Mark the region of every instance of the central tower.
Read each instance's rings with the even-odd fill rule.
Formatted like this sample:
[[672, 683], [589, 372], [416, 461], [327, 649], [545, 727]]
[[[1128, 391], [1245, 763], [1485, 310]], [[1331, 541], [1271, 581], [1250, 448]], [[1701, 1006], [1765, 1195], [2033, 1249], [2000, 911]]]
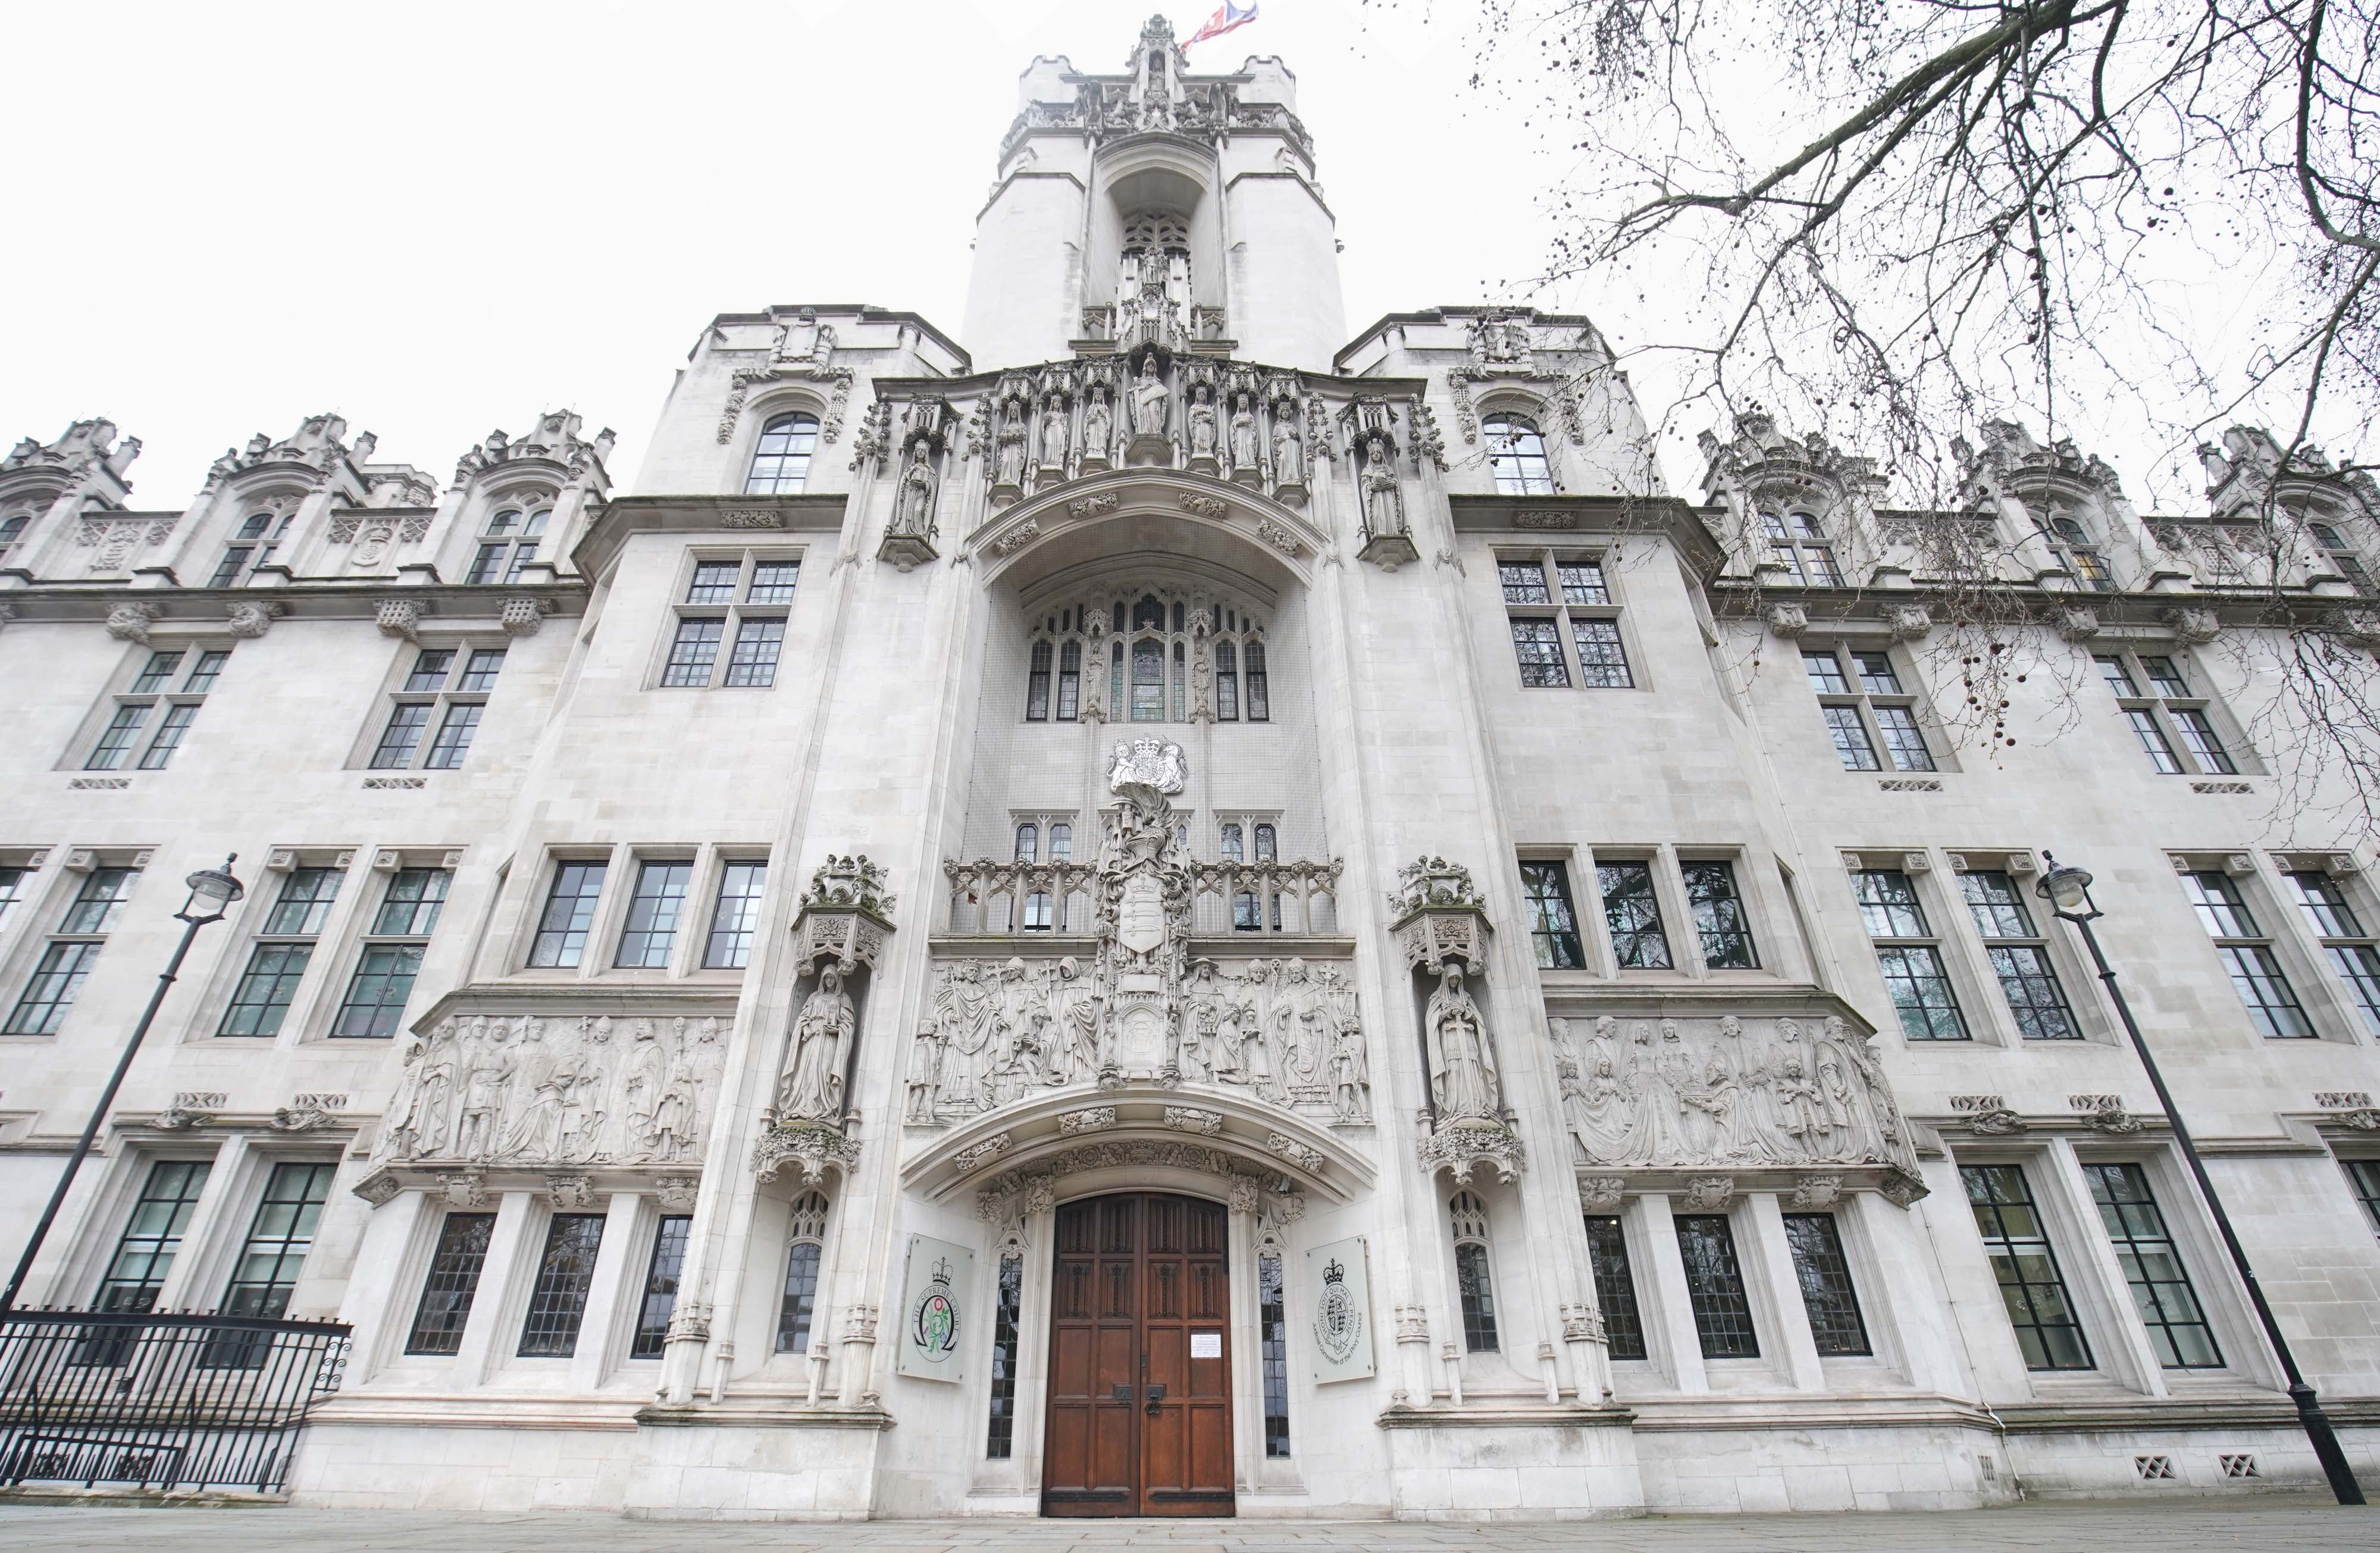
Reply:
[[1173, 351], [1233, 356], [1326, 372], [1345, 334], [1333, 220], [1316, 181], [1311, 139], [1294, 112], [1294, 79], [1276, 57], [1253, 57], [1232, 74], [1193, 76], [1164, 17], [1150, 18], [1123, 74], [1082, 75], [1064, 57], [1038, 56], [1021, 79], [1020, 112], [1002, 140], [998, 181], [979, 217], [964, 340], [978, 370], [994, 370], [1154, 343]]

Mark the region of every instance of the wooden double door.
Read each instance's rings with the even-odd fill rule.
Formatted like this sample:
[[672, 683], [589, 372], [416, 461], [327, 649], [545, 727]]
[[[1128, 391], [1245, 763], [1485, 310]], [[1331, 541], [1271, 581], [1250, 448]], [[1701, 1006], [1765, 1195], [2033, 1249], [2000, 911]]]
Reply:
[[1233, 1514], [1231, 1377], [1225, 1208], [1220, 1204], [1175, 1195], [1120, 1195], [1068, 1204], [1057, 1209], [1043, 1497], [1043, 1513], [1053, 1516], [1229, 1516]]

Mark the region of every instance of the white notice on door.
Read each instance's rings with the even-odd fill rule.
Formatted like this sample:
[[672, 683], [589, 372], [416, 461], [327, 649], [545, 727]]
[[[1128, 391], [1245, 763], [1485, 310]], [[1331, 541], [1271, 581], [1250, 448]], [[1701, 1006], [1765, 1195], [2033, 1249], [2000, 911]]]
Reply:
[[1218, 1332], [1193, 1332], [1190, 1338], [1190, 1357], [1194, 1359], [1218, 1359], [1221, 1357], [1221, 1334]]

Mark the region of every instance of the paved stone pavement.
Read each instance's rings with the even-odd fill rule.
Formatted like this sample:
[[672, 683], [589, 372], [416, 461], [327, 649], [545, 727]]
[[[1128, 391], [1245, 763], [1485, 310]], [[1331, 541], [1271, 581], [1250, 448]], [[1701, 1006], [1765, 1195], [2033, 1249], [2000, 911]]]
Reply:
[[186, 1553], [1434, 1553], [1444, 1548], [1480, 1553], [2238, 1553], [2380, 1549], [2380, 1509], [2341, 1510], [2323, 1499], [2290, 1498], [2214, 1503], [2034, 1505], [1989, 1511], [1665, 1518], [1563, 1524], [1462, 1525], [1370, 1522], [1156, 1521], [918, 1521], [835, 1524], [653, 1523], [580, 1513], [504, 1515], [257, 1509], [172, 1510], [0, 1506], [0, 1547], [10, 1553], [77, 1553], [143, 1546]]

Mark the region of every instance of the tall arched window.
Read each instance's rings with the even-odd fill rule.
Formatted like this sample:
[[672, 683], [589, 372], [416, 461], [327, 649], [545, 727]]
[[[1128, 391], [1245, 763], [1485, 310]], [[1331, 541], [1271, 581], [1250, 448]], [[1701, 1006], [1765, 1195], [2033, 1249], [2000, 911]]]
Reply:
[[18, 514], [0, 521], [0, 554], [5, 554], [23, 534], [30, 521], [30, 514]]
[[1051, 643], [1043, 639], [1033, 644], [1026, 715], [1027, 721], [1045, 721], [1049, 718], [1050, 685], [1052, 656]]
[[795, 1201], [792, 1207], [790, 1244], [774, 1348], [779, 1353], [806, 1353], [812, 1328], [828, 1204], [822, 1194], [811, 1192]]
[[813, 415], [796, 412], [775, 416], [767, 422], [757, 443], [745, 493], [764, 495], [793, 494], [803, 491], [820, 425]]
[[1060, 655], [1057, 714], [1058, 721], [1076, 721], [1078, 713], [1080, 687], [1081, 647], [1079, 642], [1070, 639], [1063, 643]]
[[1017, 826], [1014, 840], [1014, 860], [1022, 862], [1038, 862], [1038, 829], [1034, 823], [1026, 822]]
[[1543, 439], [1536, 423], [1524, 417], [1510, 414], [1494, 414], [1484, 419], [1482, 427], [1497, 491], [1505, 494], [1551, 494], [1555, 490]]
[[1056, 821], [1050, 826], [1050, 857], [1052, 862], [1069, 861], [1072, 857], [1072, 825]]
[[2060, 516], [2051, 518], [2050, 527], [2067, 570], [2088, 588], [2098, 591], [2114, 591], [2115, 584], [2104, 558], [2087, 532], [2078, 521], [2070, 516]]
[[1219, 838], [1219, 853], [1224, 860], [1237, 862], [1245, 860], [1244, 831], [1241, 825], [1235, 822], [1222, 825]]
[[1786, 569], [1789, 581], [1801, 585], [1827, 587], [1842, 585], [1843, 579], [1822, 526], [1815, 516], [1803, 510], [1788, 514], [1764, 513], [1761, 520], [1770, 543], [1772, 559]]
[[1484, 1203], [1470, 1192], [1461, 1192], [1449, 1202], [1454, 1239], [1456, 1275], [1467, 1353], [1495, 1352], [1499, 1345], [1488, 1243], [1488, 1214]]
[[1136, 722], [1159, 722], [1164, 718], [1164, 651], [1162, 642], [1154, 638], [1142, 638], [1133, 644], [1131, 720]]
[[[1237, 605], [1180, 596], [1169, 586], [1098, 604], [1056, 609], [1031, 624], [1024, 651], [1026, 661], [1024, 720], [1072, 722], [1082, 716], [1083, 673], [1098, 673], [1097, 644], [1085, 628], [1089, 619], [1104, 616], [1112, 623], [1108, 646], [1106, 718], [1116, 722], [1183, 723], [1208, 710], [1221, 722], [1269, 721], [1269, 684], [1259, 621]], [[1211, 680], [1212, 699], [1201, 707], [1202, 684]], [[1050, 680], [1054, 665], [1057, 681], [1053, 698]]]
[[1258, 823], [1254, 826], [1255, 856], [1257, 863], [1278, 862], [1277, 834], [1275, 827], [1269, 823]]

